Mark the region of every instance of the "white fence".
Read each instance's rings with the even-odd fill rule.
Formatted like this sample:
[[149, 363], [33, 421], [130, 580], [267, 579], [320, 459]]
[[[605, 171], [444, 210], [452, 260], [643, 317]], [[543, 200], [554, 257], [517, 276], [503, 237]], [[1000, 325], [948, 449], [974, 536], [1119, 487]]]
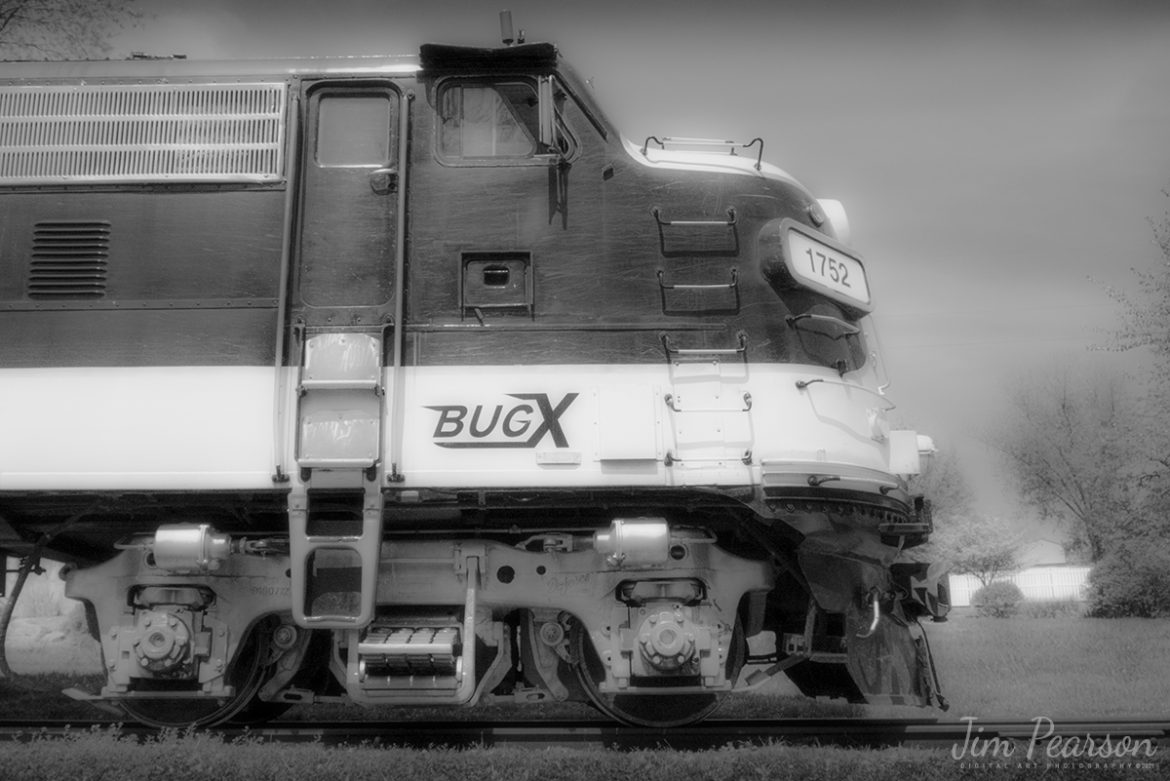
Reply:
[[[1090, 566], [1038, 566], [1001, 576], [996, 579], [1013, 582], [1019, 587], [1026, 600], [1033, 601], [1072, 600], [1081, 601], [1085, 599], [1085, 588]], [[951, 605], [957, 607], [970, 606], [971, 597], [982, 585], [973, 575], [950, 574], [949, 579]]]

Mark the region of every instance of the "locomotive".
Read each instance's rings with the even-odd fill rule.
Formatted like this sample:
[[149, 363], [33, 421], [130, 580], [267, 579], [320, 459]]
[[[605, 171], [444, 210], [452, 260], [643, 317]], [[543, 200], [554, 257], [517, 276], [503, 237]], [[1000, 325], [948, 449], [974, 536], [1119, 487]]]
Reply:
[[402, 706], [581, 700], [624, 723], [663, 728], [702, 720], [728, 695], [784, 673], [805, 695], [945, 707], [919, 617], [946, 615], [946, 590], [905, 554], [930, 536], [929, 504], [907, 486], [931, 443], [913, 431], [891, 429], [866, 264], [851, 247], [845, 211], [763, 160], [763, 142], [621, 136], [553, 44], [506, 41], [500, 48], [424, 44], [417, 55], [206, 62], [179, 59], [3, 64], [0, 80], [0, 551], [67, 561], [66, 595], [84, 601], [108, 677], [100, 692], [73, 695], [118, 704], [134, 719], [161, 726], [263, 721], [296, 704], [333, 701]]

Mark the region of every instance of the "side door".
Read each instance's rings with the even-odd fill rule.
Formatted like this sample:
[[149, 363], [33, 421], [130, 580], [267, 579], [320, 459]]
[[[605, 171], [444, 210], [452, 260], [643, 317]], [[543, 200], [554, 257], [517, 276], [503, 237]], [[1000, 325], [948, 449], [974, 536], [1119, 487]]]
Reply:
[[295, 316], [309, 328], [325, 328], [378, 326], [392, 311], [397, 282], [394, 278], [395, 250], [401, 231], [396, 219], [401, 175], [398, 148], [400, 93], [391, 82], [314, 82], [305, 87], [302, 103], [305, 113], [300, 205], [298, 275]]

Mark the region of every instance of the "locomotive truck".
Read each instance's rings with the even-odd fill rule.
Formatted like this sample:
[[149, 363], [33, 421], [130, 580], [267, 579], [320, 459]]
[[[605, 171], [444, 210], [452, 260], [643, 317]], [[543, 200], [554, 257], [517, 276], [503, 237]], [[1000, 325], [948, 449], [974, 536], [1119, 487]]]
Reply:
[[621, 136], [553, 44], [523, 43], [487, 48], [426, 44], [416, 56], [202, 62], [182, 59], [2, 64], [0, 80], [0, 551], [67, 561], [66, 594], [83, 602], [102, 651], [106, 685], [76, 696], [119, 704], [131, 717], [157, 726], [265, 720], [294, 705], [326, 701], [421, 706], [580, 700], [625, 723], [664, 727], [702, 720], [728, 694], [784, 673], [805, 694], [924, 706], [943, 705], [920, 617], [945, 614], [945, 591], [904, 554], [930, 535], [929, 505], [907, 487], [929, 440], [891, 425], [866, 263], [852, 248], [844, 210], [763, 160], [763, 142]]

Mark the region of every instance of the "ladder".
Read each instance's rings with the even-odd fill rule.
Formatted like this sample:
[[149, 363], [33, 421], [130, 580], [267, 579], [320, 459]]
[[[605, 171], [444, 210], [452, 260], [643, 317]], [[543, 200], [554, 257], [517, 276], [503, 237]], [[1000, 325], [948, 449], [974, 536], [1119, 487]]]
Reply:
[[298, 382], [296, 458], [300, 473], [288, 499], [293, 620], [307, 628], [360, 628], [373, 620], [382, 535], [383, 500], [377, 470], [381, 459], [384, 398], [382, 334], [353, 331], [329, 331], [305, 337]]

